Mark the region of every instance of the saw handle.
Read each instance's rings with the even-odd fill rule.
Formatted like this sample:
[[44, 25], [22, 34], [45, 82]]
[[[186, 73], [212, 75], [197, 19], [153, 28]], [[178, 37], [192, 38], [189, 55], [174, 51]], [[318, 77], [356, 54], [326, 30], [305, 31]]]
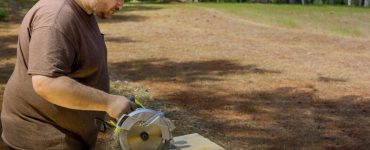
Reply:
[[[95, 120], [96, 124], [97, 122], [101, 122], [102, 123], [102, 127], [98, 129], [100, 130], [99, 131], [104, 133], [105, 132], [106, 132], [108, 127], [112, 128], [116, 128], [115, 130], [115, 132], [118, 132], [119, 128], [116, 127], [118, 127], [122, 125], [123, 121], [119, 122], [116, 123], [116, 122], [112, 120], [106, 121], [100, 118], [96, 117]], [[134, 97], [136, 96], [129, 96], [129, 100], [137, 105], [137, 108], [145, 108], [141, 102]], [[124, 119], [128, 117], [129, 116], [123, 115], [122, 118], [119, 119], [119, 121], [122, 120], [126, 120]], [[135, 111], [131, 108], [130, 107], [131, 111]]]
[[95, 124], [99, 124], [99, 122], [100, 122], [102, 126], [99, 128], [97, 129], [101, 132], [104, 133], [106, 132], [108, 128], [112, 128], [116, 126], [114, 122], [114, 121], [111, 120], [109, 121], [108, 122], [98, 117], [95, 117]]
[[[129, 100], [134, 103], [139, 107], [136, 108], [145, 108], [141, 102], [134, 97], [136, 96], [129, 96]], [[132, 109], [132, 111], [133, 111], [133, 110]]]

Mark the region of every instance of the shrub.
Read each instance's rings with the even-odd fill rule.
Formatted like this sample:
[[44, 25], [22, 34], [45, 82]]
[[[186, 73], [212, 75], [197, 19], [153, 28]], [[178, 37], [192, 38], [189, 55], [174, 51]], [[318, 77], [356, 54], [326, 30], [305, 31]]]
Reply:
[[321, 0], [314, 0], [313, 3], [315, 5], [322, 5], [323, 3], [323, 1]]
[[288, 3], [288, 0], [271, 0], [271, 3], [279, 4], [283, 4]]
[[7, 12], [4, 10], [0, 8], [0, 21], [3, 21], [7, 16]]

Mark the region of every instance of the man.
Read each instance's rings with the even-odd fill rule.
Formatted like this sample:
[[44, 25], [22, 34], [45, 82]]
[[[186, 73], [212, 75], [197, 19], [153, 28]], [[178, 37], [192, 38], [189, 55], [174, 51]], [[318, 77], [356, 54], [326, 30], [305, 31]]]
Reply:
[[17, 62], [13, 73], [7, 84], [4, 95], [1, 117], [3, 131], [2, 138], [7, 145], [12, 149], [90, 149], [94, 148], [97, 136], [97, 126], [94, 121], [96, 117], [104, 118], [105, 113], [116, 119], [123, 114], [135, 109], [136, 105], [132, 103], [125, 97], [107, 94], [109, 90], [109, 80], [107, 68], [107, 56], [106, 47], [93, 13], [102, 18], [109, 18], [115, 11], [120, 9], [123, 4], [122, 0], [40, 0], [27, 13], [20, 28], [17, 52]]

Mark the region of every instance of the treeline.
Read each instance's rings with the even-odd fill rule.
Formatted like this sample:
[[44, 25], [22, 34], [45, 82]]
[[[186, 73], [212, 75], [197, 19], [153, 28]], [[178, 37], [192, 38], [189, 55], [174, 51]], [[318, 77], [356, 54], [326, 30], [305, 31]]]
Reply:
[[370, 5], [370, 0], [125, 0], [125, 2], [166, 2], [206, 2], [225, 3], [264, 3], [283, 4], [293, 4], [312, 5], [345, 5], [352, 6], [369, 7]]
[[5, 21], [3, 20], [11, 21], [15, 21], [19, 20], [23, 18], [22, 10], [31, 8], [31, 6], [39, 0], [0, 0], [0, 21]]
[[225, 2], [244, 3], [265, 3], [284, 4], [300, 4], [304, 5], [309, 4], [321, 5], [325, 4], [332, 5], [341, 5], [356, 6], [360, 6], [369, 7], [370, 3], [369, 4], [370, 0], [191, 0], [191, 2], [216, 2], [220, 3]]

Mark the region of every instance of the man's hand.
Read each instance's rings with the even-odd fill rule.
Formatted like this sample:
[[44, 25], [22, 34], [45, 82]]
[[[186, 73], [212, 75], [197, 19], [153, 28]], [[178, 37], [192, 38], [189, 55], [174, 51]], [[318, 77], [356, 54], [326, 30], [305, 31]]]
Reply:
[[124, 114], [126, 114], [136, 109], [137, 107], [137, 105], [130, 101], [125, 97], [121, 96], [111, 96], [113, 97], [109, 104], [108, 103], [107, 111], [108, 115], [116, 119], [118, 119]]

